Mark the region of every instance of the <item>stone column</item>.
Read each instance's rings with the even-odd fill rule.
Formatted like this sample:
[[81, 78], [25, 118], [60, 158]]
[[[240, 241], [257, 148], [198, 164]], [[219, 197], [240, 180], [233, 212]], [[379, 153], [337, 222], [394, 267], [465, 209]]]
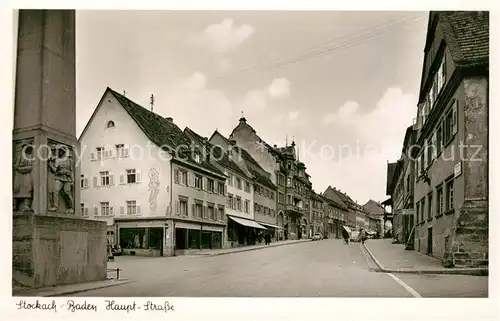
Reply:
[[106, 222], [83, 220], [80, 205], [79, 145], [76, 136], [75, 73], [75, 10], [19, 10], [19, 19], [16, 73], [13, 141], [13, 274], [13, 284], [36, 287], [106, 279]]

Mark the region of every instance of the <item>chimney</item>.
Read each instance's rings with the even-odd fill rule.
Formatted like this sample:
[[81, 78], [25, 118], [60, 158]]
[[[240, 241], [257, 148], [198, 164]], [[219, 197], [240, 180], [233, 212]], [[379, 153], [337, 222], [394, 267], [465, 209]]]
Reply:
[[230, 139], [229, 141], [231, 145], [234, 145], [232, 146], [236, 145], [236, 141], [234, 139]]
[[272, 146], [275, 148], [277, 148], [277, 145], [275, 144]]
[[173, 118], [171, 117], [165, 117], [165, 121], [166, 120], [170, 122], [173, 122]]

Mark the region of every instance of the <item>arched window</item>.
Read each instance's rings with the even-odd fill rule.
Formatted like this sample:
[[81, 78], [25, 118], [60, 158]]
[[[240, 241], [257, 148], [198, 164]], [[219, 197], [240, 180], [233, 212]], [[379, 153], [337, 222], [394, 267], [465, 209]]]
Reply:
[[108, 128], [114, 128], [115, 127], [115, 123], [111, 120], [109, 122], [108, 120], [107, 127]]

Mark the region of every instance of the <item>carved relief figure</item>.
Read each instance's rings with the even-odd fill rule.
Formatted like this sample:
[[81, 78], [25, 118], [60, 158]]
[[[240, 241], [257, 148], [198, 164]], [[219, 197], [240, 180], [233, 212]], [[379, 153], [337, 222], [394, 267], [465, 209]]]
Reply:
[[65, 213], [74, 213], [74, 199], [73, 195], [74, 191], [74, 183], [73, 164], [69, 149], [69, 147], [61, 145], [57, 145], [52, 149], [51, 156], [48, 161], [48, 171], [49, 211], [59, 211], [59, 201], [61, 198], [65, 202], [66, 208]]
[[157, 202], [157, 198], [158, 196], [160, 183], [159, 178], [159, 173], [155, 168], [151, 168], [149, 172], [149, 184], [150, 198], [149, 196], [150, 209], [154, 212], [156, 212], [158, 206]]
[[25, 143], [19, 152], [16, 151], [17, 156], [14, 162], [14, 175], [13, 194], [14, 202], [13, 210], [17, 211], [32, 212], [33, 193], [34, 191], [33, 174], [33, 169], [35, 162], [33, 145]]

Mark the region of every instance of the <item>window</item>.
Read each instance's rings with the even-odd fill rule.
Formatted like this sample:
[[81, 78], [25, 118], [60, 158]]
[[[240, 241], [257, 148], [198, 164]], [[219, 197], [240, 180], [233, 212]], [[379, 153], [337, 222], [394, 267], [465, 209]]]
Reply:
[[195, 175], [194, 182], [195, 188], [200, 189], [202, 189], [202, 177], [198, 175]]
[[416, 221], [419, 222], [420, 222], [420, 202], [417, 202], [416, 207]]
[[284, 186], [285, 184], [285, 176], [283, 174], [279, 174], [278, 177], [278, 183], [280, 186]]
[[421, 221], [424, 221], [425, 217], [424, 212], [425, 214], [425, 197], [424, 197], [421, 202]]
[[286, 203], [285, 202], [285, 195], [283, 193], [279, 192], [278, 202], [282, 204]]
[[438, 94], [440, 93], [446, 81], [446, 55], [443, 51], [443, 55], [442, 60], [437, 73], [437, 90]]
[[101, 160], [104, 159], [104, 148], [102, 147], [97, 147], [96, 150], [97, 156], [97, 160]]
[[250, 193], [251, 189], [250, 184], [249, 182], [245, 182], [245, 192]]
[[225, 184], [221, 182], [217, 182], [216, 189], [215, 193], [222, 195], [225, 195]]
[[126, 169], [127, 182], [128, 184], [135, 183], [136, 183], [136, 170], [134, 169], [128, 169], [127, 171]]
[[195, 162], [197, 163], [201, 163], [201, 157], [199, 153], [195, 153], [194, 158]]
[[80, 182], [81, 188], [88, 188], [89, 182], [88, 184], [88, 180], [89, 179], [85, 178], [85, 175], [81, 175], [81, 180]]
[[215, 209], [214, 211], [214, 206], [213, 204], [209, 204], [207, 208], [208, 214], [207, 212], [208, 218], [210, 218], [212, 220], [216, 220]]
[[112, 185], [112, 177], [109, 172], [110, 171], [102, 171], [101, 173], [100, 171], [101, 185], [102, 186], [107, 186]]
[[81, 209], [81, 211], [82, 215], [85, 215], [85, 207], [84, 203], [80, 203]]
[[186, 185], [187, 187], [188, 179], [188, 173], [186, 171], [182, 171], [181, 169], [180, 174], [180, 182], [182, 185]]
[[231, 174], [230, 173], [228, 177], [227, 181], [228, 179], [228, 184], [229, 186], [233, 186], [233, 175]]
[[244, 207], [244, 211], [245, 213], [249, 213], [250, 211], [250, 202], [249, 200], [245, 200]]
[[214, 181], [211, 179], [207, 179], [207, 191], [213, 193], [214, 191]]
[[185, 199], [181, 199], [179, 202], [179, 211], [180, 215], [184, 216], [188, 216], [188, 201]]
[[242, 188], [242, 183], [240, 178], [236, 178], [236, 187], [241, 190]]
[[242, 210], [242, 206], [241, 197], [237, 196], [236, 199], [236, 208], [239, 212], [240, 211]]
[[433, 159], [433, 153], [434, 155], [433, 149], [434, 151], [434, 146], [432, 140], [432, 136], [431, 139], [428, 140], [427, 147], [427, 167], [430, 166]]
[[446, 196], [447, 194], [446, 201], [446, 210], [448, 211], [452, 211], [454, 208], [454, 180], [452, 179], [446, 183]]
[[444, 187], [440, 186], [437, 189], [437, 208], [436, 212], [438, 216], [439, 215], [443, 214], [444, 209], [443, 188]]
[[233, 196], [232, 194], [228, 194], [227, 199], [227, 204], [226, 204], [229, 208], [233, 208]]
[[270, 191], [270, 196], [271, 200], [275, 200], [275, 193], [272, 191]]
[[432, 210], [433, 202], [432, 204], [433, 198], [432, 192], [428, 194], [428, 206], [427, 215], [427, 219], [431, 219], [433, 215], [432, 214]]
[[109, 202], [100, 202], [100, 215], [104, 216], [108, 216], [111, 215], [111, 210]]
[[124, 157], [124, 145], [122, 144], [117, 144], [116, 146], [115, 144], [116, 152], [116, 156], [119, 157]]
[[287, 187], [291, 187], [292, 185], [292, 181], [291, 177], [288, 177], [287, 180]]
[[218, 215], [217, 219], [219, 220], [223, 220], [224, 218], [224, 207], [220, 206], [219, 205], [218, 211]]
[[444, 121], [443, 120], [444, 126], [444, 131], [443, 144], [447, 144], [451, 141], [458, 130], [458, 118], [457, 120], [458, 114], [457, 116], [458, 110], [458, 102], [459, 101], [455, 100], [452, 105], [450, 109], [446, 114]]
[[429, 164], [428, 161], [428, 146], [426, 143], [423, 148], [423, 156], [422, 154], [423, 160], [423, 166], [422, 170], [428, 169], [427, 168]]
[[108, 120], [107, 127], [108, 128], [114, 128], [115, 127], [115, 123], [111, 120], [109, 122]]
[[287, 195], [287, 204], [292, 204], [292, 196], [291, 195]]
[[127, 215], [136, 215], [137, 213], [137, 206], [136, 201], [126, 201], [127, 209]]
[[442, 149], [443, 145], [443, 128], [442, 124], [440, 124], [437, 130], [436, 135], [436, 154], [439, 155]]

